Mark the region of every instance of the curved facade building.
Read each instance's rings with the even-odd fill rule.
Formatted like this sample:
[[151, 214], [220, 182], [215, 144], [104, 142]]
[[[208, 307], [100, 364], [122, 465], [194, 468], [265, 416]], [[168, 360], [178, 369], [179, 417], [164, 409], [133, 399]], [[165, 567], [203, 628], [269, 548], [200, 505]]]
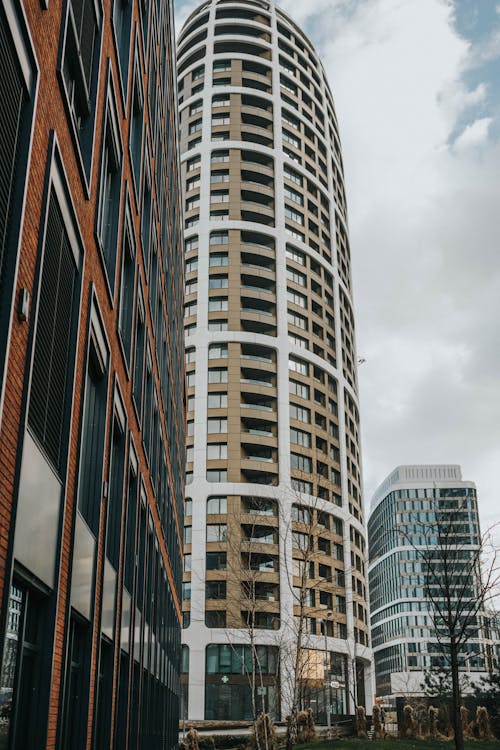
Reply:
[[[479, 599], [479, 579], [470, 578], [470, 569], [476, 559], [480, 543], [480, 532], [476, 490], [473, 482], [462, 480], [460, 465], [410, 465], [397, 467], [378, 488], [373, 497], [368, 524], [370, 559], [369, 571], [372, 643], [374, 655], [377, 695], [394, 698], [423, 693], [422, 685], [425, 673], [432, 669], [449, 669], [449, 660], [436, 634], [425, 556], [432, 547], [436, 556], [435, 570], [452, 571], [462, 597], [462, 586], [471, 587], [471, 602]], [[494, 658], [495, 637], [491, 633], [485, 638], [489, 629], [482, 613], [476, 624], [472, 623], [470, 636], [460, 657], [460, 668], [474, 684], [489, 669]], [[440, 600], [443, 590], [435, 586], [434, 603]], [[448, 533], [438, 538], [440, 527]], [[454, 562], [453, 553], [458, 554], [458, 562]]]
[[[184, 201], [186, 282], [185, 315], [188, 398], [188, 440], [185, 529], [184, 618], [184, 713], [191, 719], [248, 719], [253, 686], [263, 707], [283, 716], [290, 708], [293, 655], [300, 632], [302, 702], [314, 707], [318, 719], [325, 721], [325, 703], [340, 714], [353, 711], [354, 700], [371, 702], [369, 638], [365, 580], [365, 533], [362, 503], [356, 362], [349, 245], [340, 143], [332, 96], [321, 63], [307, 38], [281, 10], [267, 2], [214, 0], [200, 6], [186, 21], [178, 42], [178, 80]], [[329, 659], [328, 676], [341, 684], [333, 696], [323, 694], [325, 635]], [[249, 678], [253, 652], [259, 667], [258, 687]]]

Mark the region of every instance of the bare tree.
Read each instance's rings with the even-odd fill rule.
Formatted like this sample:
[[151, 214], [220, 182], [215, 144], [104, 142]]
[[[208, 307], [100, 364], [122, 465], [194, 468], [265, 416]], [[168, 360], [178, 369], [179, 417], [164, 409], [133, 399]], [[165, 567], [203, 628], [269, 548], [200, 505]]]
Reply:
[[[321, 622], [321, 635], [328, 628], [327, 635], [333, 635], [333, 613], [344, 615], [334, 603], [334, 592], [344, 588], [335, 579], [336, 572], [343, 577], [343, 571], [333, 566], [334, 534], [339, 532], [333, 528], [334, 516], [330, 510], [323, 510], [323, 503], [316, 497], [311, 496], [306, 502], [299, 491], [291, 488], [287, 497], [280, 502], [281, 530], [285, 542], [284, 547], [292, 550], [291, 563], [289, 555], [285, 554], [286, 581], [292, 595], [293, 615], [280, 644], [281, 661], [281, 689], [287, 697], [290, 711], [287, 721], [286, 747], [291, 747], [297, 741], [297, 719], [299, 711], [306, 707], [306, 694], [311, 685], [323, 685], [328, 671], [328, 654], [318, 647], [311, 635], [311, 622]], [[329, 710], [329, 700], [325, 700], [325, 710]], [[329, 566], [325, 561], [329, 557]]]
[[464, 742], [460, 712], [461, 701], [460, 668], [471, 654], [467, 653], [466, 644], [479, 643], [485, 606], [497, 593], [500, 580], [496, 549], [491, 528], [482, 537], [473, 521], [474, 514], [474, 501], [472, 497], [458, 498], [446, 498], [436, 497], [431, 501], [432, 509], [426, 514], [427, 520], [422, 520], [422, 513], [412, 514], [399, 525], [398, 531], [414, 549], [417, 566], [417, 578], [428, 601], [435, 642], [430, 641], [431, 661], [440, 666], [449, 667], [452, 687], [452, 713], [451, 720], [457, 750], [463, 750]]
[[255, 743], [258, 750], [269, 750], [272, 744], [272, 738], [268, 733], [268, 722], [262, 722], [263, 732], [258, 730], [259, 717], [267, 712], [265, 693], [269, 687], [268, 668], [270, 659], [269, 648], [278, 649], [273, 645], [263, 644], [258, 632], [264, 627], [279, 627], [279, 612], [274, 612], [279, 601], [279, 585], [271, 580], [278, 571], [278, 558], [263, 551], [269, 542], [277, 544], [279, 538], [277, 505], [275, 499], [255, 496], [242, 498], [240, 508], [242, 515], [229, 531], [227, 539], [227, 582], [234, 595], [233, 609], [230, 613], [233, 627], [238, 628], [240, 634], [235, 638], [231, 637], [230, 631], [226, 631], [231, 648], [237, 652], [242, 664], [242, 672], [245, 676], [249, 687]]

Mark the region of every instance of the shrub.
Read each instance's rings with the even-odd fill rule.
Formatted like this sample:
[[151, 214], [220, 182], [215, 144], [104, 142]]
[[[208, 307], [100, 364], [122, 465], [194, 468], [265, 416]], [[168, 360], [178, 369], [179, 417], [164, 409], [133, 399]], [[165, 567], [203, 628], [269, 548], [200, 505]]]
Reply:
[[361, 739], [368, 739], [367, 729], [367, 725], [365, 709], [363, 706], [358, 706], [356, 709], [356, 736]]

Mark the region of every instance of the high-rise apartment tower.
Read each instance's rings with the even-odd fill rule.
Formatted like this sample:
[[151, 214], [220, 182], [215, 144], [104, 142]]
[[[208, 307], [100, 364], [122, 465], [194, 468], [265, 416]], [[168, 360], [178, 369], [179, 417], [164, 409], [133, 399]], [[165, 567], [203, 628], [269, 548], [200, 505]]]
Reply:
[[0, 747], [12, 750], [163, 749], [177, 748], [180, 663], [183, 484], [185, 447], [182, 244], [172, 2], [65, 0], [60, 3], [30, 0], [0, 0], [0, 645]]
[[[325, 702], [340, 714], [353, 711], [354, 699], [372, 701], [369, 674], [370, 657], [365, 579], [365, 532], [362, 501], [356, 362], [349, 245], [341, 150], [333, 99], [320, 60], [304, 33], [272, 3], [253, 0], [230, 2], [212, 0], [201, 5], [187, 20], [178, 39], [178, 73], [186, 270], [185, 319], [188, 400], [188, 437], [185, 524], [184, 623], [183, 672], [185, 714], [194, 719], [246, 719], [252, 711], [250, 691], [256, 687], [259, 706], [280, 715], [290, 710], [293, 654], [300, 631], [301, 700], [315, 709], [317, 719], [325, 721]], [[330, 697], [323, 688], [325, 674], [338, 686]], [[328, 670], [323, 670], [324, 650], [329, 652]], [[260, 672], [254, 685], [250, 673], [252, 668]]]
[[[395, 468], [378, 488], [373, 496], [368, 524], [370, 558], [369, 571], [372, 643], [374, 655], [377, 696], [395, 698], [423, 694], [424, 675], [432, 670], [450, 670], [450, 662], [445, 629], [439, 639], [435, 628], [440, 622], [433, 613], [446, 610], [445, 589], [442, 584], [432, 583], [435, 577], [451, 579], [449, 589], [457, 617], [469, 611], [469, 601], [475, 607], [480, 598], [480, 572], [477, 559], [481, 541], [476, 491], [474, 482], [462, 480], [460, 465], [406, 465]], [[459, 654], [459, 667], [472, 684], [496, 663], [498, 642], [496, 636], [495, 616], [480, 609], [471, 621]]]

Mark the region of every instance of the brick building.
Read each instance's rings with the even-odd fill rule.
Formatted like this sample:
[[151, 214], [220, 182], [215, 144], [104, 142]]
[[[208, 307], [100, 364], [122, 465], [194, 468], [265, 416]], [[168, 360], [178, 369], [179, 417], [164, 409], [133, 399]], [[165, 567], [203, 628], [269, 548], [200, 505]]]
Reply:
[[0, 687], [0, 748], [171, 748], [177, 744], [180, 625], [181, 539], [183, 517], [184, 433], [182, 311], [183, 279], [173, 55], [173, 4], [135, 0], [2, 0], [0, 7], [0, 391], [0, 636], [2, 660]]

